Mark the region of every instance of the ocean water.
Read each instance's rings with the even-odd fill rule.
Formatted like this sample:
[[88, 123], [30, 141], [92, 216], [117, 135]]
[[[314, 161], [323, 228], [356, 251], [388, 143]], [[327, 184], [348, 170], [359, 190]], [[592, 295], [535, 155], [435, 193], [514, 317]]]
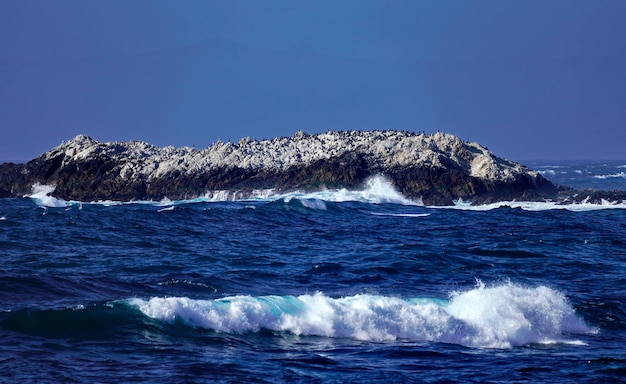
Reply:
[[568, 161], [523, 161], [522, 163], [535, 170], [539, 171], [542, 175], [550, 180], [555, 184], [566, 185], [576, 189], [583, 189], [588, 188], [602, 190], [626, 190], [626, 161], [618, 161], [614, 160], [604, 161], [590, 161], [586, 160]]
[[[137, 202], [68, 202], [55, 198], [53, 188], [39, 185], [28, 198], [0, 199], [0, 382], [245, 382], [249, 383], [404, 382], [626, 382], [626, 204], [569, 205], [514, 202], [476, 207], [462, 201], [451, 207], [425, 207], [398, 194], [383, 178], [375, 178], [362, 190], [280, 195], [261, 190], [258, 200], [220, 201], [220, 197], [183, 201]], [[548, 177], [560, 175], [575, 188], [600, 185], [606, 190], [621, 187], [624, 180], [611, 176], [626, 172], [625, 162], [605, 165], [565, 162], [532, 165]]]

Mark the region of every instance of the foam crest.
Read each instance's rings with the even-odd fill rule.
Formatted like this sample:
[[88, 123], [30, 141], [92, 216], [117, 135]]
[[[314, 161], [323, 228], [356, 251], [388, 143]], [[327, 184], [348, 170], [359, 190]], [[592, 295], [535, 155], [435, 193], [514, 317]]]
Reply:
[[238, 191], [218, 190], [206, 192], [204, 196], [194, 200], [190, 200], [190, 202], [225, 202], [230, 201], [253, 200], [269, 200], [274, 194], [274, 189], [257, 189], [259, 190], [254, 190], [249, 194], [244, 195], [242, 192]]
[[557, 342], [573, 342], [565, 339], [567, 334], [577, 334], [594, 332], [577, 315], [562, 293], [553, 289], [543, 286], [535, 288], [528, 288], [510, 283], [487, 288], [480, 281], [477, 288], [466, 292], [454, 293], [447, 308], [449, 314], [469, 326], [472, 331], [464, 335], [462, 344], [467, 345], [483, 344], [493, 347], [506, 347], [536, 343], [550, 344]]
[[325, 190], [316, 192], [306, 193], [295, 192], [281, 195], [277, 195], [270, 197], [287, 199], [294, 198], [302, 200], [318, 200], [330, 202], [358, 202], [378, 204], [383, 204], [387, 203], [391, 204], [410, 205], [422, 205], [421, 203], [408, 199], [396, 190], [390, 181], [381, 175], [376, 175], [366, 180], [363, 190], [349, 190], [344, 188], [332, 190]]
[[[164, 209], [174, 205], [215, 202], [252, 201], [269, 202], [281, 200], [288, 202], [292, 199], [297, 199], [307, 208], [322, 210], [327, 210], [325, 202], [360, 202], [377, 204], [424, 205], [419, 201], [409, 200], [396, 190], [390, 181], [381, 175], [376, 175], [367, 180], [362, 190], [351, 190], [345, 189], [325, 190], [307, 193], [301, 192], [277, 193], [272, 189], [255, 190], [245, 194], [240, 191], [230, 191], [224, 190], [210, 191], [198, 198], [187, 200], [177, 200], [173, 201], [167, 198], [160, 201], [140, 201], [124, 202], [107, 200], [91, 202], [95, 204], [105, 206], [116, 206], [130, 204], [150, 204]], [[32, 186], [33, 194], [26, 196], [33, 199], [38, 205], [46, 207], [66, 207], [73, 204], [50, 195], [55, 190], [54, 186], [37, 184]]]
[[519, 208], [523, 210], [530, 211], [566, 210], [577, 212], [611, 209], [626, 209], [626, 203], [616, 203], [605, 200], [603, 200], [601, 204], [597, 204], [584, 202], [579, 203], [561, 204], [554, 202], [532, 202], [516, 201], [500, 202], [489, 204], [477, 205], [473, 205], [469, 202], [460, 200], [455, 202], [455, 206], [437, 207], [430, 207], [441, 209], [452, 209], [474, 211], [487, 211], [504, 207], [513, 208]]
[[402, 217], [411, 218], [418, 218], [427, 217], [431, 215], [428, 213], [393, 213], [373, 212], [369, 212], [371, 215], [378, 216]]
[[301, 203], [306, 207], [311, 209], [322, 210], [327, 210], [327, 208], [326, 204], [323, 200], [317, 199], [300, 199]]
[[369, 341], [389, 341], [399, 339], [449, 343], [480, 348], [507, 348], [535, 343], [581, 343], [580, 341], [567, 339], [567, 335], [593, 332], [578, 316], [561, 293], [546, 287], [526, 288], [509, 283], [491, 288], [480, 286], [465, 292], [454, 293], [449, 300], [426, 298], [407, 299], [373, 295], [358, 295], [340, 298], [331, 298], [322, 294], [294, 296], [237, 296], [214, 300], [197, 300], [181, 297], [152, 298], [148, 300], [130, 299], [127, 303], [136, 307], [147, 316], [167, 322], [182, 322], [192, 327], [203, 328], [226, 333], [245, 333], [266, 330], [277, 332], [288, 332], [298, 335], [346, 338]]
[[596, 175], [592, 176], [593, 178], [602, 179], [622, 178], [625, 178], [626, 180], [626, 172], [618, 172], [620, 173], [601, 175]]
[[25, 196], [31, 198], [38, 205], [44, 207], [66, 207], [70, 205], [65, 201], [51, 196], [51, 193], [55, 191], [55, 186], [50, 185], [34, 184], [32, 187], [32, 194]]

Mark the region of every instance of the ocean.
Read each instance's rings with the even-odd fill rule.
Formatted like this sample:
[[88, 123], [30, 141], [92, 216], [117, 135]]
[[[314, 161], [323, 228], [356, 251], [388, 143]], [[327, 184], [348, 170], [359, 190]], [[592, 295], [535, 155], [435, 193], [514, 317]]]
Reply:
[[[476, 206], [461, 201], [450, 207], [428, 207], [402, 197], [380, 176], [361, 189], [278, 195], [263, 191], [258, 198], [240, 201], [213, 199], [147, 202], [67, 202], [54, 197], [53, 187], [38, 186], [30, 197], [0, 200], [0, 382], [116, 383], [121, 382], [369, 383], [374, 382], [480, 383], [511, 382], [626, 382], [626, 205], [607, 202], [603, 205], [514, 202]], [[626, 189], [626, 162], [562, 162], [525, 162], [556, 183], [578, 188]]]

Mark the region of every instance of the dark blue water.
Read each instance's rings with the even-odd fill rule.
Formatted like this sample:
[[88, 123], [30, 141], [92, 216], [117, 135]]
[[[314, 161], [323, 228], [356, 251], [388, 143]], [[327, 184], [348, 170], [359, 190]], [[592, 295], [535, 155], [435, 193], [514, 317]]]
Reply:
[[575, 161], [524, 161], [522, 163], [538, 171], [544, 176], [556, 184], [566, 185], [576, 189], [582, 189], [589, 188], [601, 190], [626, 190], [626, 161], [611, 160], [605, 161], [598, 161], [579, 160]]
[[570, 382], [620, 382], [626, 375], [626, 206], [566, 206], [532, 204], [480, 207], [432, 208], [408, 204], [380, 180], [361, 192], [337, 191], [311, 195], [293, 195], [254, 201], [217, 202], [205, 200], [130, 204], [64, 202], [41, 194], [30, 199], [0, 199], [0, 376], [4, 382]]

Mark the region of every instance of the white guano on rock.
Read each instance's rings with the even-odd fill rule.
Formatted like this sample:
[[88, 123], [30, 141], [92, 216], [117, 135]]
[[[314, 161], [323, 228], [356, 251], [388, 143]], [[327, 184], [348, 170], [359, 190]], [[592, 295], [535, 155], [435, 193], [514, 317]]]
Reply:
[[445, 162], [451, 162], [462, 169], [466, 174], [479, 178], [494, 181], [508, 181], [523, 173], [536, 177], [535, 173], [522, 165], [495, 156], [486, 148], [474, 142], [464, 142], [454, 135], [442, 133], [430, 135], [399, 131], [333, 131], [312, 135], [300, 132], [291, 137], [284, 137], [258, 141], [247, 137], [235, 144], [218, 141], [205, 149], [199, 150], [188, 147], [175, 148], [171, 146], [162, 148], [140, 141], [102, 143], [84, 135], [78, 135], [73, 140], [63, 143], [46, 154], [47, 158], [64, 155], [63, 164], [75, 161], [106, 156], [120, 165], [120, 178], [152, 180], [174, 171], [192, 174], [217, 168], [234, 166], [250, 170], [284, 170], [292, 166], [310, 164], [319, 160], [338, 157], [346, 153], [355, 153], [367, 156], [386, 168], [397, 166], [424, 166], [441, 168], [446, 166]]

